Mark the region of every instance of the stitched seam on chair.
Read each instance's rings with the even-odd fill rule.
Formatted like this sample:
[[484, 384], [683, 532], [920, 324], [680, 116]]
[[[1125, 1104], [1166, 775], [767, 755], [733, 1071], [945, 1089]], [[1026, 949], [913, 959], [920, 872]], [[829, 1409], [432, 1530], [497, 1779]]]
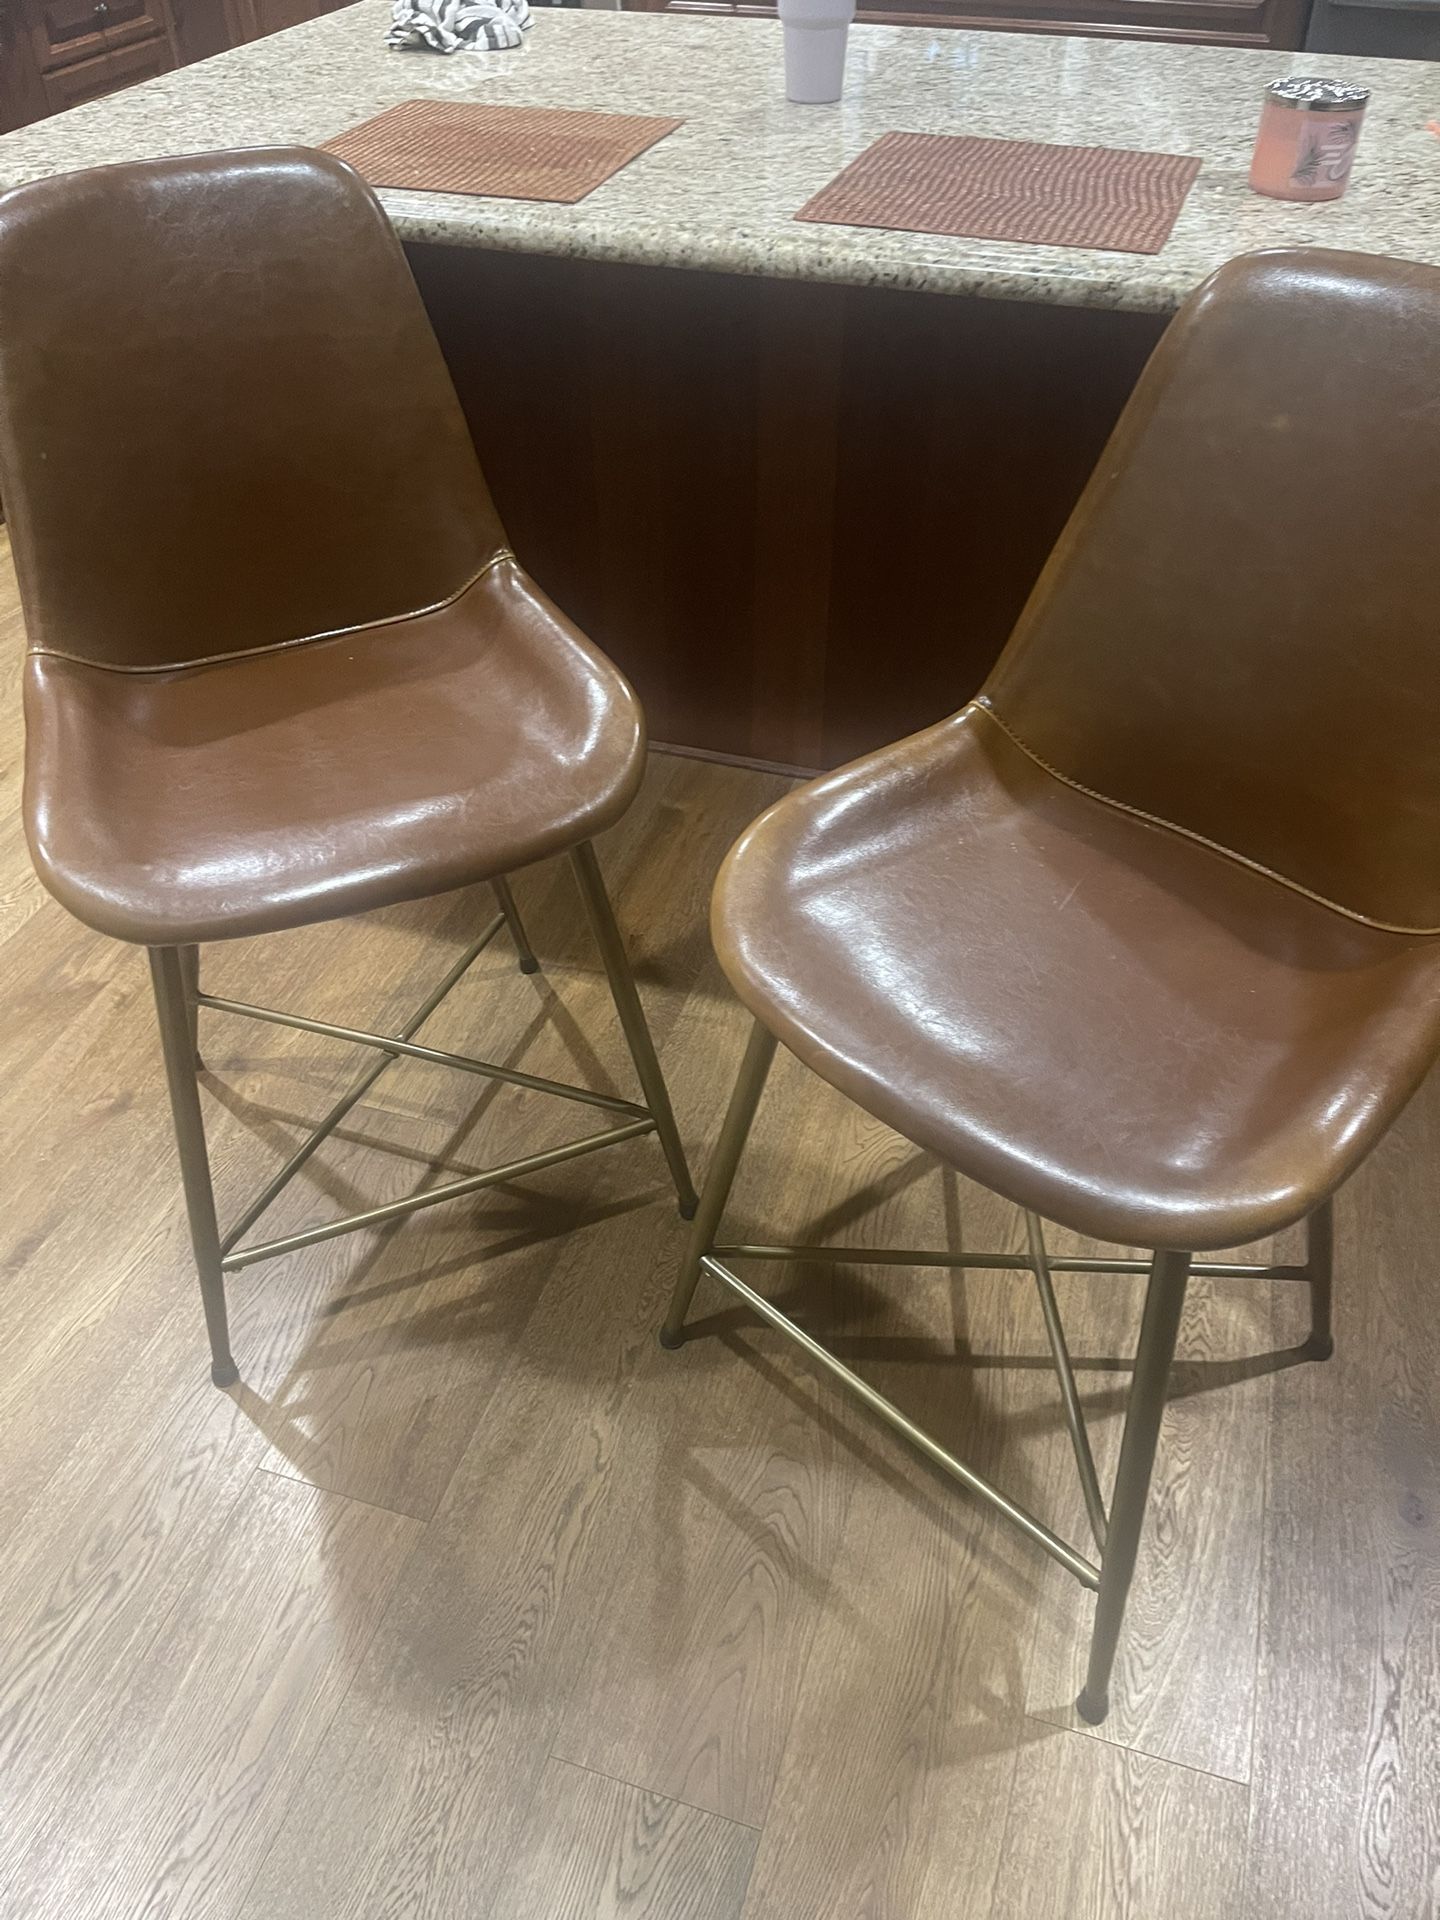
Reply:
[[392, 616], [256, 646], [187, 660], [140, 665], [96, 660], [54, 648], [34, 647], [28, 649], [29, 657], [57, 659], [107, 672], [141, 675], [182, 672], [277, 653], [410, 622], [442, 611], [458, 602], [494, 568], [516, 557], [509, 548], [501, 548], [473, 575], [457, 589], [436, 602]]
[[1190, 841], [1341, 916], [1377, 931], [1420, 937], [1432, 937], [1440, 933], [1440, 927], [1417, 927], [1385, 922], [1336, 902], [1296, 881], [1189, 828], [1095, 790], [1060, 771], [1030, 747], [982, 696], [969, 704], [972, 709], [986, 714], [1031, 762], [1063, 786], [1103, 806]]

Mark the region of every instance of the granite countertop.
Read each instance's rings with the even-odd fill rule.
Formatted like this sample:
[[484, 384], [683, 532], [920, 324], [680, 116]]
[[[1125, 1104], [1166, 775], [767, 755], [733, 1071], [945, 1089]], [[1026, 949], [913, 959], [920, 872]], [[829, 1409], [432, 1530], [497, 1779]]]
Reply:
[[[0, 139], [0, 187], [96, 163], [235, 146], [320, 142], [402, 98], [430, 96], [684, 116], [685, 124], [574, 207], [399, 191], [381, 194], [402, 239], [756, 275], [1143, 311], [1169, 311], [1211, 270], [1235, 254], [1270, 245], [1321, 244], [1440, 263], [1440, 142], [1424, 126], [1440, 109], [1440, 75], [1428, 63], [1269, 53], [1028, 34], [866, 26], [852, 29], [845, 99], [836, 107], [795, 107], [784, 102], [780, 27], [766, 20], [541, 9], [522, 49], [444, 57], [386, 50], [387, 0], [358, 4]], [[1152, 257], [798, 224], [793, 212], [879, 134], [894, 128], [1133, 147], [1202, 156], [1204, 166], [1163, 252]], [[1341, 202], [1309, 206], [1264, 200], [1245, 185], [1262, 89], [1271, 78], [1318, 69], [1374, 88], [1351, 185]]]

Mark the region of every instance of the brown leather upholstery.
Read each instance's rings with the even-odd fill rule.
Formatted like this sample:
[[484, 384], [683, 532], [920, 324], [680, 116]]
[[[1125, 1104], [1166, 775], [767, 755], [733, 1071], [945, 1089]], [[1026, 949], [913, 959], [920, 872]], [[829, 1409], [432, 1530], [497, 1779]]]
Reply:
[[0, 474], [32, 651], [27, 670], [27, 828], [41, 877], [80, 919], [124, 939], [162, 945], [257, 933], [448, 889], [511, 870], [595, 833], [621, 814], [639, 782], [644, 741], [638, 705], [623, 679], [531, 584], [507, 551], [455, 394], [401, 251], [375, 199], [352, 169], [318, 152], [257, 150], [102, 169], [24, 187], [0, 200]]
[[1440, 274], [1428, 267], [1349, 254], [1282, 251], [1236, 260], [1198, 291], [1168, 331], [982, 696], [1035, 755], [1078, 783], [1207, 838], [1358, 914], [1411, 929], [1439, 930], [1440, 634]]
[[945, 722], [796, 792], [760, 819], [733, 850], [716, 891], [712, 927], [726, 972], [755, 1015], [817, 1072], [904, 1134], [1004, 1195], [1070, 1227], [1119, 1243], [1202, 1251], [1247, 1242], [1299, 1219], [1333, 1191], [1390, 1123], [1440, 1048], [1440, 941], [1420, 930], [1440, 923], [1440, 437], [1440, 272], [1357, 256], [1277, 252], [1231, 263], [1191, 300], [1156, 354], [1014, 638], [975, 704]]

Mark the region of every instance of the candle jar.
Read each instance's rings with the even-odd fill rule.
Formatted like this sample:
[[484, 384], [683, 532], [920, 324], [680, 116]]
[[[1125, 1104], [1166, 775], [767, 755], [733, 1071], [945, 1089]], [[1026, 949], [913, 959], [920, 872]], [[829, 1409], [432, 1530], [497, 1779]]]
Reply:
[[1275, 81], [1266, 90], [1249, 179], [1251, 189], [1271, 197], [1310, 202], [1338, 199], [1345, 190], [1369, 94], [1367, 88], [1313, 78], [1288, 78]]

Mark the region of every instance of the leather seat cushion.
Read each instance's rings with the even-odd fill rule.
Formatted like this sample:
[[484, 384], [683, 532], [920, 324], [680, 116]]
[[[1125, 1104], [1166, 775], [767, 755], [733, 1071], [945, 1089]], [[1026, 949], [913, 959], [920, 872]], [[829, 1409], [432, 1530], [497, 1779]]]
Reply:
[[634, 796], [643, 768], [643, 718], [629, 685], [507, 558], [444, 608], [404, 620], [217, 664], [156, 672], [121, 672], [37, 654], [27, 664], [27, 826], [38, 871], [59, 900], [91, 927], [129, 941], [167, 945], [268, 932], [455, 888], [517, 868], [590, 836], [616, 820]]
[[1440, 1037], [1440, 942], [1370, 928], [1199, 842], [1080, 793], [1040, 768], [982, 708], [975, 707], [796, 792], [763, 815], [733, 850], [716, 891], [712, 924], [723, 966], [748, 1007], [802, 1060], [869, 1111], [968, 1176], [1059, 1223], [1121, 1245], [1199, 1250], [1243, 1245], [1305, 1216], [1364, 1155], [1420, 1080]]

